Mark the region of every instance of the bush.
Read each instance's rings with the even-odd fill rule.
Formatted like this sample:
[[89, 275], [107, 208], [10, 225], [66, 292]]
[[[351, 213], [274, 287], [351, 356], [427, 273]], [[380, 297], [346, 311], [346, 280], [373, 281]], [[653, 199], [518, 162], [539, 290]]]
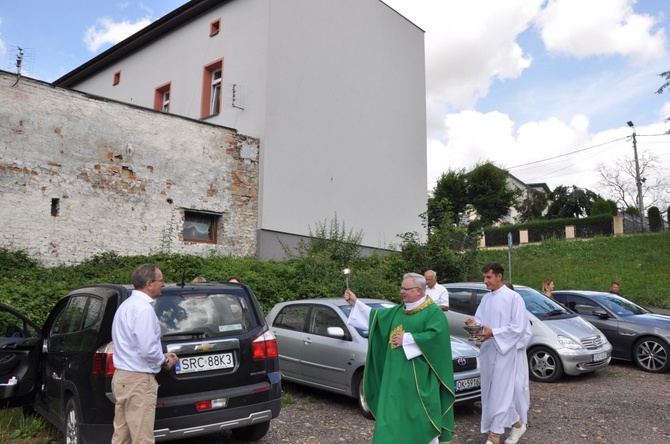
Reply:
[[522, 224], [508, 225], [500, 227], [489, 227], [484, 230], [485, 235], [486, 246], [500, 246], [507, 245], [507, 233], [511, 232], [513, 237], [514, 244], [519, 245], [519, 231], [524, 230], [528, 230], [529, 242], [540, 242], [550, 239], [565, 239], [565, 227], [569, 225], [575, 225], [575, 236], [578, 238], [590, 238], [596, 236], [604, 236], [613, 234], [613, 227], [612, 216], [608, 214], [583, 218], [566, 218], [527, 222]]
[[657, 206], [653, 206], [649, 208], [647, 215], [648, 215], [648, 219], [649, 227], [650, 231], [655, 232], [661, 231], [663, 227], [663, 222], [660, 210]]

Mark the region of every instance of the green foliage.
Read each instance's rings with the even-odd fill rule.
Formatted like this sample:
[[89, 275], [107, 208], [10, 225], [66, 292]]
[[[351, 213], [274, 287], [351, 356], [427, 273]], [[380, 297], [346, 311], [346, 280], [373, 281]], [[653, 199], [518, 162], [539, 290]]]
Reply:
[[653, 206], [648, 209], [648, 219], [649, 227], [650, 231], [655, 232], [661, 231], [663, 227], [663, 222], [660, 210], [657, 206]]
[[572, 187], [560, 186], [556, 187], [549, 197], [552, 202], [549, 207], [547, 213], [547, 218], [552, 219], [556, 218], [585, 217], [591, 215], [591, 210], [595, 201], [601, 197], [596, 193], [587, 189], [582, 189], [573, 185]]
[[449, 171], [441, 175], [437, 182], [427, 203], [428, 212], [427, 215], [427, 222], [429, 227], [439, 227], [446, 219], [450, 219], [452, 223], [459, 224], [466, 210], [468, 203], [467, 178], [467, 174], [464, 169], [454, 171]]
[[[514, 284], [528, 285], [540, 291], [543, 279], [554, 279], [556, 290], [571, 289], [608, 291], [612, 281], [619, 281], [622, 286], [622, 293], [631, 300], [645, 307], [670, 308], [670, 296], [667, 290], [670, 285], [670, 276], [667, 272], [670, 266], [670, 230], [659, 233], [646, 233], [627, 236], [605, 237], [597, 237], [587, 241], [570, 242], [555, 240], [548, 240], [539, 244], [516, 247], [512, 253], [512, 279]], [[497, 261], [507, 269], [508, 251], [491, 249], [479, 251], [479, 262]], [[471, 277], [476, 280], [482, 279], [479, 273]]]
[[305, 259], [311, 257], [326, 256], [341, 265], [346, 265], [360, 256], [360, 243], [363, 237], [363, 232], [359, 231], [354, 233], [352, 228], [348, 232], [343, 221], [340, 225], [336, 213], [330, 223], [326, 220], [322, 223], [317, 221], [314, 232], [309, 228], [309, 238], [299, 243], [297, 255], [293, 253], [284, 245], [284, 251], [290, 257], [294, 257]]
[[519, 214], [518, 214], [517, 218], [519, 222], [525, 222], [542, 219], [544, 210], [547, 208], [548, 198], [545, 192], [533, 189], [528, 189], [523, 200], [515, 208]]
[[478, 164], [473, 170], [468, 173], [468, 194], [469, 204], [471, 204], [477, 213], [477, 225], [482, 227], [491, 225], [499, 221], [508, 214], [510, 209], [521, 194], [521, 191], [515, 188], [510, 188], [507, 184], [508, 172], [495, 166], [491, 163], [486, 163], [482, 164]]
[[591, 209], [591, 216], [601, 215], [605, 214], [606, 215], [616, 216], [618, 214], [618, 210], [617, 206], [615, 202], [611, 200], [605, 200], [601, 198], [595, 199], [595, 201]]
[[400, 236], [402, 240], [400, 254], [408, 270], [414, 270], [418, 273], [422, 273], [429, 269], [433, 269], [441, 281], [460, 281], [465, 277], [476, 262], [479, 239], [479, 234], [446, 221], [442, 225], [431, 230], [425, 243], [421, 241], [417, 233], [406, 233]]
[[7, 444], [17, 442], [39, 444], [45, 444], [57, 442], [53, 437], [57, 436], [57, 431], [45, 420], [40, 417], [33, 415], [24, 415], [21, 408], [14, 408], [0, 411], [0, 444]]
[[628, 207], [625, 209], [625, 213], [631, 215], [635, 216], [639, 216], [640, 214], [639, 209], [635, 207]]
[[428, 200], [427, 224], [430, 229], [437, 227], [448, 220], [459, 225], [468, 208], [473, 208], [477, 215], [477, 220], [471, 223], [471, 230], [476, 230], [480, 227], [490, 225], [500, 220], [509, 213], [509, 209], [521, 194], [519, 189], [507, 187], [508, 172], [495, 166], [491, 162], [475, 165], [471, 171], [466, 173], [463, 169], [456, 171], [449, 171], [441, 176], [432, 192], [432, 196]]

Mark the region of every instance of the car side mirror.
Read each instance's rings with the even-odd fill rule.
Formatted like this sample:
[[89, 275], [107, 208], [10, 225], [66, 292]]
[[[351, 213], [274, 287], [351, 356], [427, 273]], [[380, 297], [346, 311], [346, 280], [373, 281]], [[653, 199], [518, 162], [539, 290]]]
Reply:
[[604, 310], [600, 309], [596, 309], [592, 311], [592, 315], [596, 316], [602, 319], [607, 319], [610, 317], [608, 313]]
[[344, 339], [345, 338], [345, 334], [344, 330], [340, 327], [328, 327], [327, 330], [327, 336], [332, 337], [340, 339]]

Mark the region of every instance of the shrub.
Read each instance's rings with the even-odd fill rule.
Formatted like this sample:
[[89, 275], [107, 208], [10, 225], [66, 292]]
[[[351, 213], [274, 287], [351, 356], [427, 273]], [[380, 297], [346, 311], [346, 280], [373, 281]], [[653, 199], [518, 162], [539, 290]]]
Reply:
[[650, 231], [655, 232], [661, 231], [663, 227], [663, 222], [660, 210], [657, 206], [653, 206], [649, 208], [647, 215], [648, 215], [648, 219], [649, 227]]

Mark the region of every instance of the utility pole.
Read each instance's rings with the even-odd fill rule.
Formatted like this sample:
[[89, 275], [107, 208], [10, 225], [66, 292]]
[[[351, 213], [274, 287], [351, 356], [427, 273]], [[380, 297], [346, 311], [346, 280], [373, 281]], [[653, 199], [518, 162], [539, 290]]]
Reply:
[[638, 196], [638, 210], [640, 214], [641, 230], [643, 232], [645, 231], [644, 224], [644, 209], [642, 189], [642, 180], [640, 176], [639, 162], [638, 157], [636, 139], [636, 133], [634, 125], [632, 121], [628, 121], [627, 123], [629, 127], [633, 128], [632, 140], [633, 142], [634, 153], [636, 172], [636, 181]]

